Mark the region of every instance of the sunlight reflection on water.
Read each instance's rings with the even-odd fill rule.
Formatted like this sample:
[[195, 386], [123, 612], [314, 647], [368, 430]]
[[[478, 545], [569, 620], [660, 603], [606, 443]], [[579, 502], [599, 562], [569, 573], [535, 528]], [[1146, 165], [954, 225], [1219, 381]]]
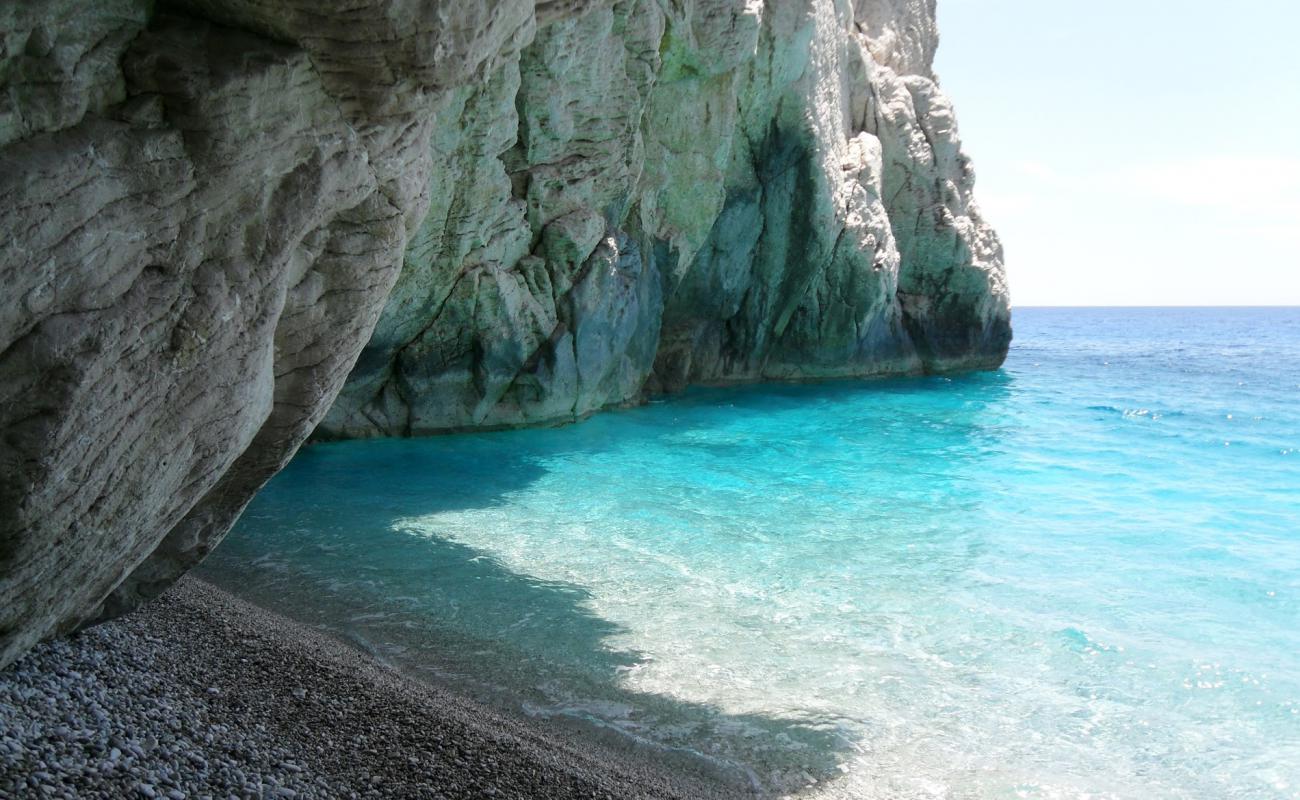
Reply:
[[1290, 456], [1300, 444], [1300, 311], [1018, 311], [1016, 348], [1004, 372], [964, 377], [702, 391], [562, 429], [319, 445], [308, 448], [256, 499], [238, 527], [203, 568], [206, 575], [262, 603], [333, 627], [391, 660], [536, 715], [583, 717], [655, 746], [699, 753], [771, 790], [800, 788], [846, 797], [1300, 797], [1300, 460]]

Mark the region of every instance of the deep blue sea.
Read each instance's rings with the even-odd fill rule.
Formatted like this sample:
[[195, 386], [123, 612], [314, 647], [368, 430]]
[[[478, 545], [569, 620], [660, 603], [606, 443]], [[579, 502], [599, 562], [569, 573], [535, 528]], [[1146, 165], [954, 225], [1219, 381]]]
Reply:
[[202, 573], [265, 605], [327, 628], [394, 663], [528, 714], [655, 749], [677, 764], [707, 762], [766, 791], [853, 798], [1300, 798], [1300, 309], [1019, 309], [1013, 351], [1003, 371], [971, 376], [702, 390], [565, 428], [308, 446], [258, 497]]

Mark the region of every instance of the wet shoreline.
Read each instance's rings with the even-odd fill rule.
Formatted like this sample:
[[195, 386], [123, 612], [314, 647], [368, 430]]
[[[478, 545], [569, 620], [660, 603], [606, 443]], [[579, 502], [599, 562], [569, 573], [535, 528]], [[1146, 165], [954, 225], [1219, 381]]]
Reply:
[[153, 797], [690, 798], [727, 796], [730, 790], [695, 776], [678, 776], [540, 721], [511, 718], [443, 688], [413, 680], [318, 631], [246, 602], [192, 576], [139, 612], [69, 639], [43, 644], [0, 674], [0, 795], [59, 797]]

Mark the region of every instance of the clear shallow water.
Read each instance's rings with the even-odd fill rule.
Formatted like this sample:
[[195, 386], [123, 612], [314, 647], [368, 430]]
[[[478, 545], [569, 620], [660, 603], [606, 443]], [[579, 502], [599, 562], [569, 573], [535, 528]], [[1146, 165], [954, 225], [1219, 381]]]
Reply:
[[1300, 798], [1300, 310], [1021, 310], [1016, 312], [1017, 343], [1003, 372], [963, 377], [701, 391], [561, 429], [318, 445], [306, 449], [260, 496], [203, 568], [206, 575], [252, 598], [349, 636], [390, 660], [539, 716], [590, 721], [674, 753], [697, 753], [765, 789], [853, 797], [1113, 797]]

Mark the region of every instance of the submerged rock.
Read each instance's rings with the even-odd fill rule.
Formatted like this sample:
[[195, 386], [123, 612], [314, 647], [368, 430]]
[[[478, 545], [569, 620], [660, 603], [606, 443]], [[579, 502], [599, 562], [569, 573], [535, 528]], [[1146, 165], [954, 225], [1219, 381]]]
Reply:
[[936, 37], [933, 0], [686, 0], [679, 2], [293, 0], [283, 3], [20, 0], [0, 10], [0, 188], [3, 192], [0, 323], [0, 664], [44, 637], [122, 612], [162, 590], [218, 543], [245, 505], [315, 428], [324, 437], [396, 435], [562, 421], [693, 383], [814, 378], [995, 367], [1004, 357], [1011, 333], [1000, 245], [972, 201], [973, 173], [959, 146], [952, 110], [930, 74]]

